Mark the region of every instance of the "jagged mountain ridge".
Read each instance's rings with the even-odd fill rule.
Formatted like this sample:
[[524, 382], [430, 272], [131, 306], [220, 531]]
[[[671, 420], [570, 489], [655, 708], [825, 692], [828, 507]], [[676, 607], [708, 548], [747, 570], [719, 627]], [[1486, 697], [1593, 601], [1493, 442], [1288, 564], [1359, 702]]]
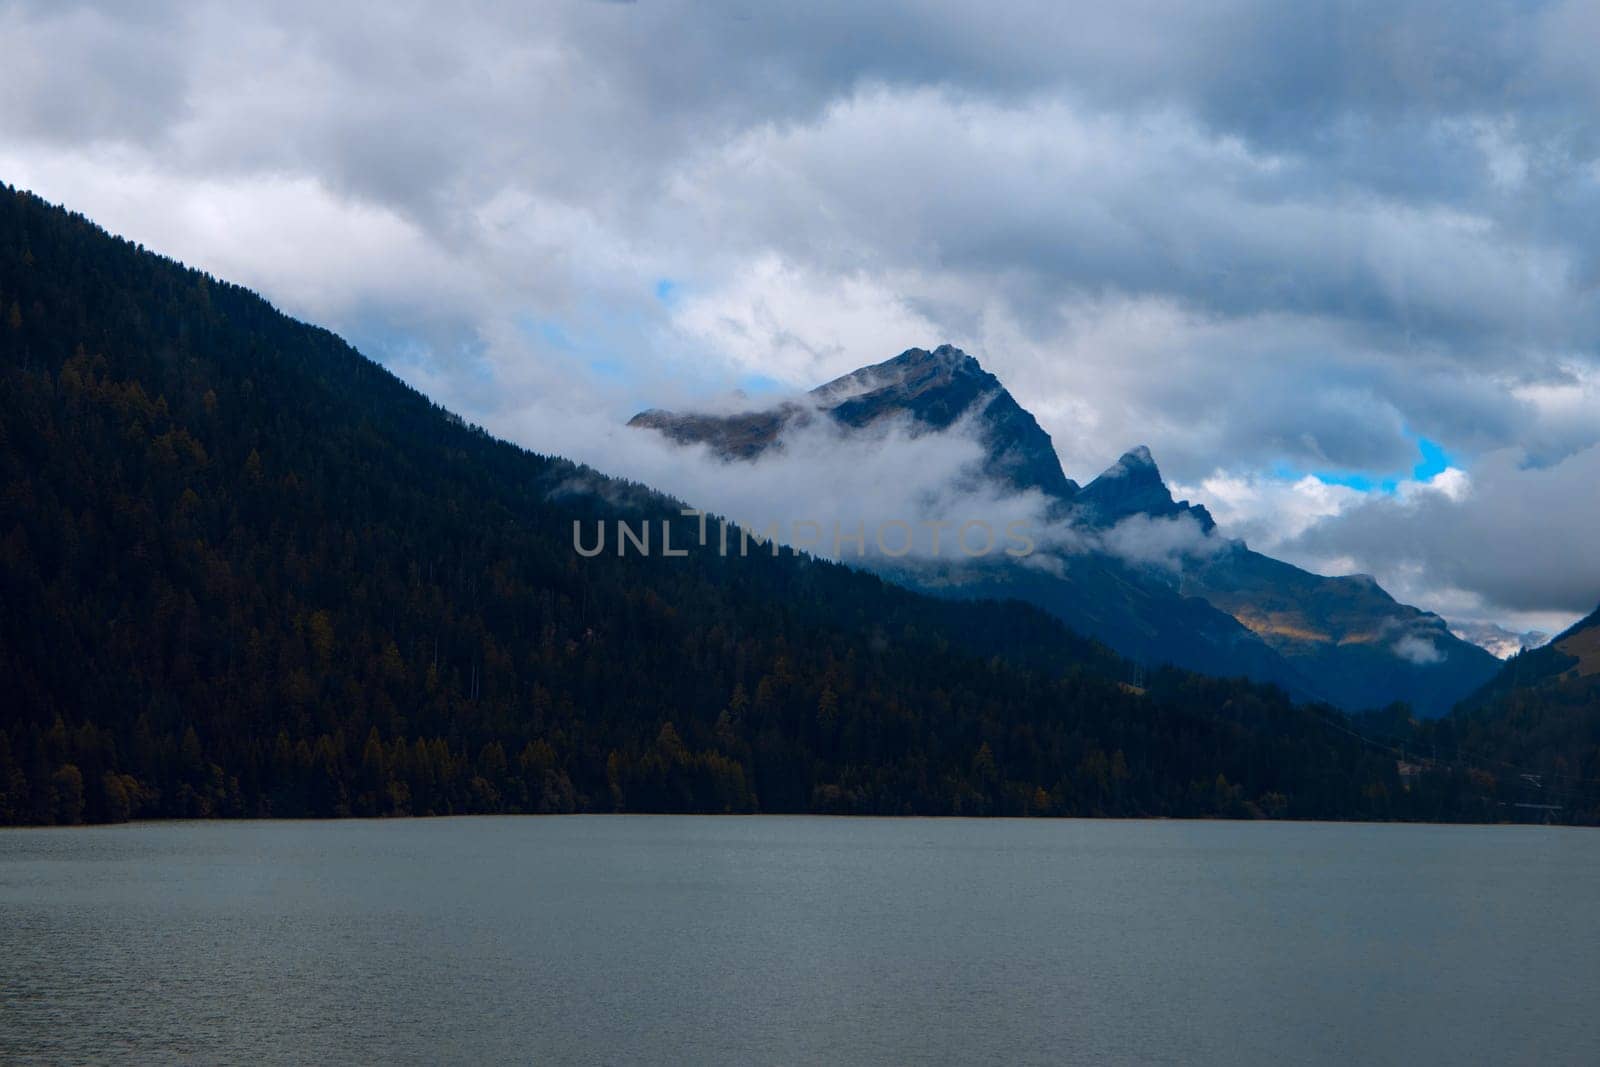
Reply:
[[1041, 491], [1056, 504], [1052, 517], [1105, 537], [1126, 522], [1192, 522], [1201, 550], [1177, 574], [1135, 565], [1104, 552], [1066, 554], [1054, 575], [1031, 568], [947, 564], [883, 566], [898, 581], [951, 595], [1011, 595], [1039, 605], [1126, 655], [1219, 674], [1242, 674], [1353, 710], [1404, 700], [1426, 714], [1441, 714], [1492, 677], [1499, 665], [1492, 655], [1452, 634], [1442, 618], [1397, 602], [1369, 576], [1321, 577], [1223, 538], [1206, 508], [1173, 498], [1149, 449], [1139, 445], [1082, 488], [1064, 474], [1047, 434], [996, 378], [965, 352], [946, 344], [930, 351], [918, 347], [820, 386], [801, 402], [732, 416], [684, 415], [655, 410], [636, 416], [629, 425], [658, 430], [677, 443], [705, 442], [728, 460], [749, 460], [782, 445], [785, 430], [805, 419], [826, 417], [845, 428], [862, 428], [889, 418], [905, 418], [928, 432], [941, 432], [966, 417], [978, 418], [987, 474], [1012, 489]]
[[725, 416], [675, 413], [654, 409], [635, 415], [628, 425], [657, 430], [678, 443], [705, 443], [726, 459], [749, 460], [781, 444], [783, 432], [822, 416], [847, 429], [863, 429], [893, 418], [907, 417], [920, 431], [946, 431], [960, 418], [972, 416], [986, 452], [984, 474], [1017, 490], [1038, 488], [1054, 499], [1071, 502], [1080, 487], [1063, 473], [1048, 434], [991, 373], [984, 370], [975, 358], [947, 344], [931, 351], [913, 348], [890, 360], [852, 372], [809, 391], [802, 402], [789, 401], [764, 410]]

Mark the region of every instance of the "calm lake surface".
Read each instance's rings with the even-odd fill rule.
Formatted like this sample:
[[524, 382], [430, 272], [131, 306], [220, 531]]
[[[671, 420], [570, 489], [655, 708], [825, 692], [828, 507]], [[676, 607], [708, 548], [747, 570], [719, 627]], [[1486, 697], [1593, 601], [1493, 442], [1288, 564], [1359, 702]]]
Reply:
[[0, 1062], [391, 1063], [479, 1062], [1485, 1062], [1600, 1063], [1600, 833], [1582, 830], [1371, 825], [664, 817], [618, 817], [157, 824], [81, 829], [0, 831]]

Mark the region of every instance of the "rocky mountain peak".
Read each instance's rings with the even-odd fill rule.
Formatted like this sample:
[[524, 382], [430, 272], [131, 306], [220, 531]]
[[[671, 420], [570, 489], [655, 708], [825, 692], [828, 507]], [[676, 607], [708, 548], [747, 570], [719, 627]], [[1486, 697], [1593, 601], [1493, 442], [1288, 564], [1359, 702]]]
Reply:
[[1108, 469], [1100, 477], [1111, 479], [1127, 479], [1147, 484], [1162, 481], [1159, 469], [1148, 446], [1141, 444], [1127, 451]]
[[1037, 490], [1062, 503], [1074, 497], [1079, 487], [1065, 476], [1048, 434], [979, 361], [953, 345], [945, 344], [932, 349], [911, 348], [886, 361], [858, 369], [811, 390], [802, 400], [732, 415], [713, 415], [652, 410], [634, 416], [629, 425], [656, 430], [678, 443], [705, 443], [729, 459], [752, 459], [779, 442], [785, 429], [821, 414], [845, 428], [862, 429], [888, 419], [908, 419], [915, 429], [938, 432], [966, 418], [985, 449], [984, 473], [1020, 491]]
[[999, 380], [984, 370], [975, 358], [947, 343], [932, 350], [912, 348], [887, 361], [858, 369], [811, 390], [810, 397], [822, 407], [833, 407], [871, 396], [883, 403], [904, 403], [935, 391], [957, 389], [968, 398], [985, 389], [1002, 389]]
[[1077, 499], [1081, 516], [1093, 525], [1108, 526], [1135, 515], [1163, 518], [1186, 513], [1194, 517], [1204, 531], [1210, 532], [1216, 524], [1204, 506], [1174, 500], [1162, 477], [1150, 449], [1144, 445], [1139, 445], [1127, 452], [1082, 490]]

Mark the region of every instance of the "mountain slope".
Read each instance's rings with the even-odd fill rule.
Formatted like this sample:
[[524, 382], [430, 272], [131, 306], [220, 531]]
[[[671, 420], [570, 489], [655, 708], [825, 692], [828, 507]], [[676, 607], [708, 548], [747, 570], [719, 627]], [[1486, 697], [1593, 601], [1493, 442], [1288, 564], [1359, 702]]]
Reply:
[[[1424, 722], [1382, 722], [1373, 731], [1392, 735], [1391, 744], [1404, 745], [1424, 778], [1452, 773], [1468, 765], [1474, 790], [1494, 798], [1496, 815], [1589, 825], [1600, 823], [1600, 648], [1600, 613], [1599, 609], [1544, 646], [1515, 655], [1489, 684], [1442, 719]], [[1360, 723], [1356, 728], [1369, 731], [1374, 724]]]
[[1600, 607], [1594, 612], [1579, 621], [1540, 647], [1524, 651], [1512, 657], [1490, 681], [1467, 702], [1471, 706], [1482, 706], [1518, 690], [1529, 691], [1566, 685], [1577, 689], [1600, 688], [1600, 680], [1590, 682], [1600, 675]]
[[30, 195], [0, 189], [0, 619], [0, 822], [58, 822], [135, 817], [384, 814], [568, 810], [1471, 817], [1471, 805], [1403, 794], [1391, 761], [1266, 688], [1160, 672], [1131, 692], [1121, 660], [1023, 605], [927, 599], [841, 566], [792, 555], [579, 558], [572, 546], [573, 523], [668, 521], [679, 546], [694, 536], [675, 501], [558, 459], [530, 454], [463, 424], [325, 331], [287, 319], [255, 295], [148, 253]]
[[[1368, 575], [1321, 576], [1253, 551], [1242, 543], [1217, 537], [1210, 551], [1193, 553], [1183, 566], [1179, 589], [1183, 594], [1200, 599], [1232, 617], [1284, 659], [1316, 697], [1353, 711], [1402, 701], [1425, 714], [1441, 715], [1499, 669], [1499, 662], [1485, 650], [1452, 634], [1443, 618], [1397, 602]], [[1173, 500], [1148, 449], [1142, 446], [1129, 452], [1081, 491], [1076, 500], [1080, 520], [1101, 528], [1135, 517], [1159, 520], [1192, 519], [1199, 530], [1211, 534], [1216, 525], [1204, 507]]]
[[[1055, 502], [1051, 520], [1084, 532], [1100, 551], [1062, 553], [1053, 571], [1024, 567], [879, 564], [899, 582], [950, 595], [1013, 596], [1040, 606], [1127, 656], [1222, 675], [1243, 675], [1354, 711], [1403, 700], [1425, 714], [1440, 715], [1499, 670], [1495, 657], [1450, 633], [1442, 619], [1397, 602], [1365, 576], [1323, 577], [1272, 559], [1222, 537], [1206, 508], [1173, 499], [1148, 448], [1135, 447], [1082, 489], [1067, 479], [1043, 429], [975, 359], [949, 346], [912, 350], [814, 389], [805, 403], [731, 416], [680, 415], [652, 410], [633, 419], [632, 425], [659, 430], [676, 442], [708, 442], [729, 459], [748, 460], [782, 444], [785, 429], [820, 414], [850, 428], [901, 416], [934, 433], [969, 417], [980, 420], [988, 476], [1008, 489], [1040, 491]], [[1127, 539], [1150, 532], [1193, 542], [1176, 575], [1169, 560], [1146, 566], [1123, 546]]]
[[1453, 635], [1442, 618], [1396, 601], [1367, 575], [1323, 577], [1252, 551], [1238, 543], [1186, 570], [1182, 587], [1236, 618], [1315, 684], [1318, 696], [1346, 709], [1372, 708], [1404, 701], [1422, 714], [1442, 714], [1500, 668], [1499, 661], [1486, 651]]

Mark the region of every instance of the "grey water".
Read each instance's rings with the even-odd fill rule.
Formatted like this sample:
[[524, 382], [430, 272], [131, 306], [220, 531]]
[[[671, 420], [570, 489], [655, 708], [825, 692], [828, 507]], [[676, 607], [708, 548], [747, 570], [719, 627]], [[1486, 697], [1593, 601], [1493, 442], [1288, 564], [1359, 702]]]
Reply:
[[0, 1063], [1101, 1063], [1600, 1062], [1600, 832], [1553, 828], [1314, 824], [619, 816], [319, 822], [186, 823], [0, 831]]

